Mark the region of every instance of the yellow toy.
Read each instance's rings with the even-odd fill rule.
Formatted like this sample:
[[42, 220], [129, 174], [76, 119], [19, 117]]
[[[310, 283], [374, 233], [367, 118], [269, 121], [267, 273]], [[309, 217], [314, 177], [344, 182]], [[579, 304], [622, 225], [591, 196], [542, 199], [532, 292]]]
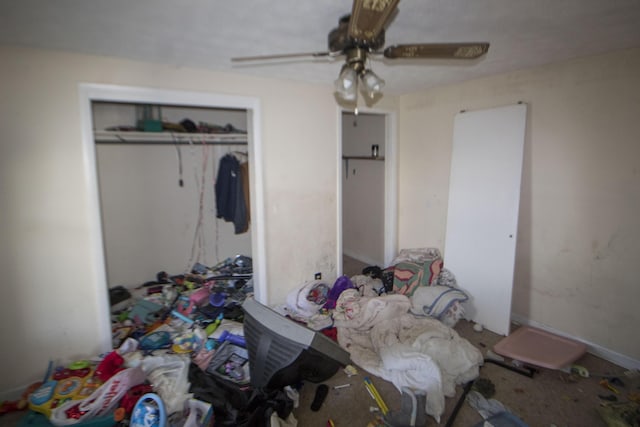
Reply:
[[44, 414], [47, 418], [50, 418], [52, 410], [68, 400], [77, 400], [86, 398], [104, 383], [95, 375], [95, 370], [96, 366], [86, 361], [78, 361], [72, 363], [65, 367], [61, 366], [53, 368], [53, 363], [50, 362], [48, 371], [43, 384], [29, 396], [29, 408], [34, 411]]

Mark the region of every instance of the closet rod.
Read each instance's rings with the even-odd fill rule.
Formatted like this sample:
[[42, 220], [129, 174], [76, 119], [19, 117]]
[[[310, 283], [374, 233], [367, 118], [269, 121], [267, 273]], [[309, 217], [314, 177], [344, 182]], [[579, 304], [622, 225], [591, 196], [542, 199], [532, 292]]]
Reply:
[[94, 139], [96, 143], [103, 144], [141, 144], [164, 145], [187, 144], [200, 145], [204, 144], [211, 145], [247, 145], [248, 136], [245, 134], [211, 134], [193, 133], [147, 132], [131, 131], [127, 132], [107, 131], [97, 131], [94, 131]]
[[175, 141], [146, 141], [140, 140], [134, 141], [120, 140], [122, 141], [108, 140], [96, 140], [95, 143], [97, 144], [126, 145], [191, 145], [195, 146], [204, 145], [248, 145], [247, 141], [201, 141], [195, 140], [191, 142], [183, 140]]

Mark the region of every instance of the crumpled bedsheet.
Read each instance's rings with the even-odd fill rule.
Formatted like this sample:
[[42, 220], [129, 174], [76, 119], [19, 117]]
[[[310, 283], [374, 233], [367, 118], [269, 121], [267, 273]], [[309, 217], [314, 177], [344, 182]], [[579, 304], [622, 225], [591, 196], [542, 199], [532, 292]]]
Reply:
[[477, 378], [483, 359], [481, 352], [454, 330], [435, 319], [427, 317], [418, 317], [408, 312], [410, 305], [408, 298], [402, 295], [389, 295], [385, 297], [370, 298], [364, 297], [359, 299], [352, 293], [339, 297], [337, 308], [338, 319], [334, 319], [338, 332], [338, 343], [349, 352], [353, 362], [361, 368], [394, 384], [399, 391], [404, 387], [408, 387], [418, 394], [426, 394], [426, 413], [435, 418], [438, 423], [445, 407], [445, 396], [452, 398], [455, 394], [455, 386]]

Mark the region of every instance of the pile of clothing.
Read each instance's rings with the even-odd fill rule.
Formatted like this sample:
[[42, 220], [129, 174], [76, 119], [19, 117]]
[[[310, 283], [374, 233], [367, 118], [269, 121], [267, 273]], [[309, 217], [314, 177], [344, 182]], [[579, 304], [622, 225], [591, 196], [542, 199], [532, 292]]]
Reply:
[[432, 248], [402, 250], [389, 268], [366, 267], [361, 275], [341, 277], [332, 285], [319, 281], [308, 281], [288, 295], [286, 304], [277, 307], [278, 312], [336, 339], [341, 346], [349, 352], [353, 362], [367, 371], [391, 382], [402, 392], [409, 390], [416, 395], [426, 395], [424, 411], [439, 421], [445, 407], [445, 396], [454, 397], [456, 385], [466, 383], [476, 378], [483, 361], [482, 353], [453, 329], [464, 313], [462, 303], [469, 298], [456, 284], [454, 275], [444, 268], [439, 250]]

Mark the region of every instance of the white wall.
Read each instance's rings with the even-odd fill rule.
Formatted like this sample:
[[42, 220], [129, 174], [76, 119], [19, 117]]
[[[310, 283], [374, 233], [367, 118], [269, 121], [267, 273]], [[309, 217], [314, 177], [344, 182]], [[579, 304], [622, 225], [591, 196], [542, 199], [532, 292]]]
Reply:
[[0, 232], [3, 244], [0, 249], [0, 269], [3, 273], [0, 315], [3, 348], [12, 350], [0, 366], [0, 391], [20, 389], [30, 382], [40, 380], [49, 359], [84, 357], [97, 353], [100, 346], [96, 341], [98, 302], [92, 286], [86, 285], [98, 274], [92, 270], [92, 245], [90, 241], [89, 194], [84, 170], [78, 83], [97, 83], [209, 92], [257, 97], [261, 104], [265, 207], [268, 299], [270, 303], [283, 302], [287, 292], [320, 271], [327, 280], [336, 274], [337, 236], [338, 114], [331, 87], [251, 78], [173, 66], [47, 51], [0, 47], [3, 65], [0, 69], [0, 122], [3, 136], [0, 151], [1, 197]]
[[[165, 271], [171, 275], [189, 272], [196, 262], [209, 266], [239, 254], [251, 256], [251, 230], [235, 235], [234, 224], [216, 217], [214, 184], [220, 158], [230, 150], [247, 150], [247, 146], [198, 146], [196, 141], [195, 146], [180, 145], [183, 173], [183, 187], [179, 186], [178, 158], [176, 147], [170, 144], [156, 145], [131, 145], [97, 144], [96, 149], [104, 242], [108, 283], [110, 287], [118, 285], [133, 287], [156, 279], [156, 272]], [[202, 209], [200, 204], [202, 191]]]
[[[381, 160], [359, 159], [345, 159], [342, 163], [342, 192], [343, 250], [345, 254], [372, 265], [384, 266], [385, 176], [385, 162]], [[356, 116], [352, 113], [342, 113], [342, 156], [371, 156], [371, 147], [374, 143], [379, 146], [379, 158], [385, 158], [385, 116], [380, 114], [360, 114]]]
[[[640, 48], [491, 77], [401, 97], [399, 163], [399, 247], [444, 246], [453, 119], [457, 111], [494, 107], [523, 101], [529, 105], [522, 185], [513, 304], [515, 316], [583, 340], [598, 348], [609, 350], [622, 361], [640, 366], [640, 347], [636, 327], [640, 322], [638, 272], [640, 253], [640, 148], [638, 137], [638, 117], [640, 113]], [[492, 254], [477, 254], [490, 263]]]

